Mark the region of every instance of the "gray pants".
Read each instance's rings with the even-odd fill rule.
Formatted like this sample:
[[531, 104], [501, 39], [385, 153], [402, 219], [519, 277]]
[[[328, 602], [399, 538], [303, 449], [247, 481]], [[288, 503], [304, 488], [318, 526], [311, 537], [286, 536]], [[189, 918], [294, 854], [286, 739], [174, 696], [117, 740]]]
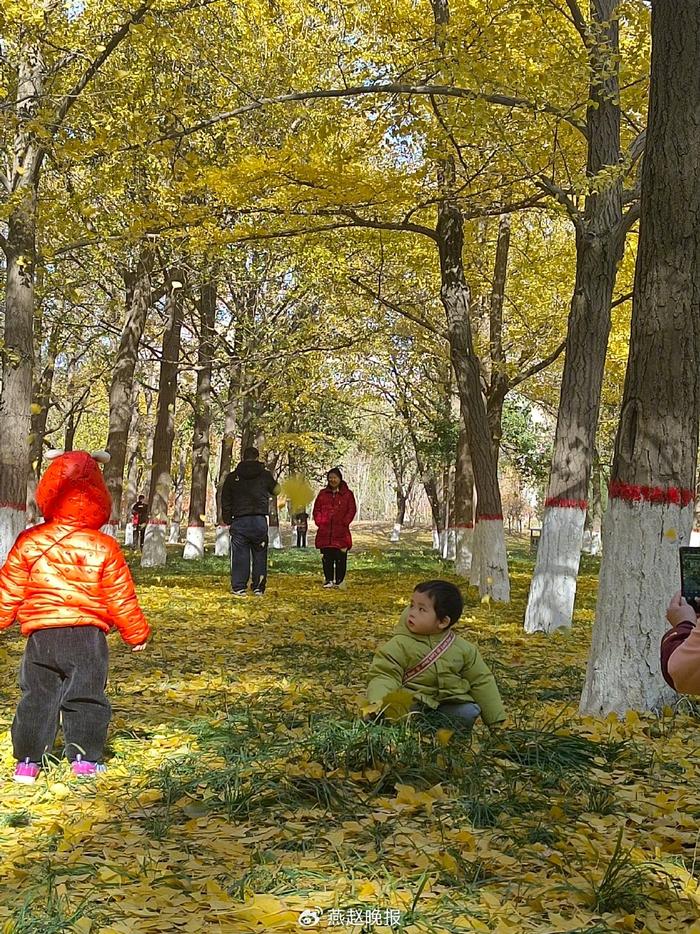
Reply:
[[111, 706], [105, 694], [108, 666], [108, 648], [105, 634], [94, 625], [38, 630], [28, 637], [20, 669], [20, 684], [22, 695], [17, 707], [11, 730], [15, 759], [22, 761], [26, 758], [39, 763], [45, 753], [51, 753], [60, 718], [62, 724], [67, 758], [73, 761], [79, 752], [86, 761], [101, 762], [111, 714]]
[[441, 703], [437, 709], [436, 713], [449, 722], [456, 728], [464, 728], [471, 729], [474, 723], [481, 713], [481, 708], [475, 703], [467, 702], [469, 703]]

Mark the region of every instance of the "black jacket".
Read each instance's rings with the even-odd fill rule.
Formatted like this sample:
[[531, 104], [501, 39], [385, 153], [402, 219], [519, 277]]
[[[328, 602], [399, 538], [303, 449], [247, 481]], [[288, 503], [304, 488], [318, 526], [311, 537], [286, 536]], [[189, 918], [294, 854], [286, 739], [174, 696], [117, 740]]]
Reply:
[[229, 524], [233, 518], [248, 515], [269, 515], [269, 497], [276, 493], [279, 488], [275, 479], [260, 461], [247, 460], [242, 462], [227, 476], [222, 489], [222, 517], [225, 524]]

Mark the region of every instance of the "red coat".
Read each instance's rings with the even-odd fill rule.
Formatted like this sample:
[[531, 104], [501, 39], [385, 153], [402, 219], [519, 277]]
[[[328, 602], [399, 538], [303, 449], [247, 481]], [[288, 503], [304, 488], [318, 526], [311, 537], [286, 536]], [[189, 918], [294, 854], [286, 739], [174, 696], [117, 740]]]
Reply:
[[356, 514], [356, 502], [352, 492], [343, 480], [337, 492], [332, 492], [329, 486], [320, 491], [315, 502], [313, 512], [313, 518], [318, 528], [315, 539], [315, 548], [333, 548], [348, 549], [352, 547], [352, 538], [349, 527]]
[[130, 573], [115, 539], [100, 532], [99, 527], [109, 519], [111, 500], [98, 465], [87, 452], [71, 452], [61, 456], [51, 464], [40, 481], [35, 498], [47, 521], [22, 533], [16, 541], [0, 571], [0, 629], [8, 627], [17, 619], [25, 636], [39, 629], [91, 625], [106, 632], [115, 626], [126, 643], [134, 645], [143, 643], [151, 632], [138, 603]]

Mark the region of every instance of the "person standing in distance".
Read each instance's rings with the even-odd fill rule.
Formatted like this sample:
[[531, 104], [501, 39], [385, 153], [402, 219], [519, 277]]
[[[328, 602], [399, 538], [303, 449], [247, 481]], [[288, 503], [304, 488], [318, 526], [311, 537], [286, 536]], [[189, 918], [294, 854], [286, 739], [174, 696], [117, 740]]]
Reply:
[[267, 579], [269, 501], [271, 496], [279, 493], [281, 488], [274, 477], [259, 460], [259, 451], [254, 447], [246, 447], [243, 452], [243, 459], [224, 481], [221, 500], [223, 521], [230, 526], [231, 562], [231, 589], [235, 597], [245, 597], [252, 567], [252, 587], [254, 595], [263, 596]]
[[136, 502], [133, 505], [131, 509], [134, 532], [134, 545], [142, 550], [143, 548], [145, 532], [149, 516], [149, 507], [143, 495], [139, 495]]
[[324, 576], [325, 580], [324, 587], [331, 588], [343, 585], [347, 568], [347, 555], [352, 545], [350, 525], [356, 514], [356, 502], [352, 492], [343, 478], [340, 468], [335, 467], [327, 472], [327, 486], [318, 493], [313, 510], [313, 518], [318, 528], [315, 539], [315, 546], [321, 551]]

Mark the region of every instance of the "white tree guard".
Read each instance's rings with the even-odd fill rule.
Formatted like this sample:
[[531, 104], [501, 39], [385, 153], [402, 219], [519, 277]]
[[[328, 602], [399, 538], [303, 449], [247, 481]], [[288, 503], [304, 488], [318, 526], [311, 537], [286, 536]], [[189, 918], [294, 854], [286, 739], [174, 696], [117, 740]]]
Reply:
[[530, 588], [524, 623], [525, 631], [529, 633], [539, 632], [550, 633], [559, 629], [571, 628], [585, 519], [585, 510], [573, 507], [549, 506], [545, 513], [533, 576]]
[[433, 550], [440, 552], [441, 550], [441, 538], [440, 534], [436, 528], [432, 528], [433, 546]]
[[454, 562], [456, 553], [456, 532], [455, 528], [449, 528], [445, 536], [443, 554], [443, 558]]
[[678, 547], [689, 540], [694, 507], [671, 504], [630, 503], [612, 498], [603, 521], [603, 552], [596, 614], [586, 678], [580, 704], [581, 713], [602, 716], [612, 712], [622, 717], [627, 710], [658, 711], [676, 696], [661, 677], [659, 644], [666, 630], [665, 613], [669, 600], [680, 584]]
[[480, 575], [481, 567], [480, 563], [481, 547], [481, 522], [476, 522], [474, 526], [472, 538], [472, 558], [469, 576], [469, 581], [472, 586], [480, 587]]
[[127, 522], [125, 528], [125, 534], [124, 543], [125, 547], [133, 547], [134, 543], [134, 527], [132, 522]]
[[216, 527], [215, 551], [215, 555], [219, 557], [228, 557], [230, 552], [230, 537], [229, 526], [225, 525], [220, 525]]
[[480, 519], [478, 523], [480, 540], [479, 545], [479, 589], [481, 597], [488, 595], [494, 601], [506, 603], [510, 601], [510, 587], [505, 539], [505, 533], [502, 519]]
[[165, 566], [167, 561], [166, 538], [166, 525], [159, 523], [153, 523], [149, 521], [146, 526], [141, 562], [141, 566], [146, 568], [151, 567], [158, 567]]
[[582, 549], [583, 553], [594, 556], [601, 554], [602, 548], [602, 538], [600, 532], [591, 530], [584, 530], [583, 536]]
[[171, 522], [169, 527], [168, 540], [168, 544], [178, 544], [180, 540], [180, 527], [179, 523]]
[[468, 578], [472, 563], [472, 554], [473, 528], [460, 527], [455, 530], [455, 573], [461, 577]]
[[275, 526], [269, 526], [268, 534], [269, 548], [276, 550], [281, 550], [284, 548], [279, 525]]
[[183, 551], [183, 558], [187, 560], [191, 560], [203, 558], [205, 554], [205, 528], [201, 526], [188, 526], [186, 535], [186, 539]]
[[8, 506], [4, 506], [0, 508], [0, 567], [4, 564], [8, 554], [20, 533], [25, 529], [27, 516], [26, 511]]
[[390, 535], [390, 542], [399, 542], [402, 530], [402, 523], [395, 523], [393, 527], [392, 531]]

